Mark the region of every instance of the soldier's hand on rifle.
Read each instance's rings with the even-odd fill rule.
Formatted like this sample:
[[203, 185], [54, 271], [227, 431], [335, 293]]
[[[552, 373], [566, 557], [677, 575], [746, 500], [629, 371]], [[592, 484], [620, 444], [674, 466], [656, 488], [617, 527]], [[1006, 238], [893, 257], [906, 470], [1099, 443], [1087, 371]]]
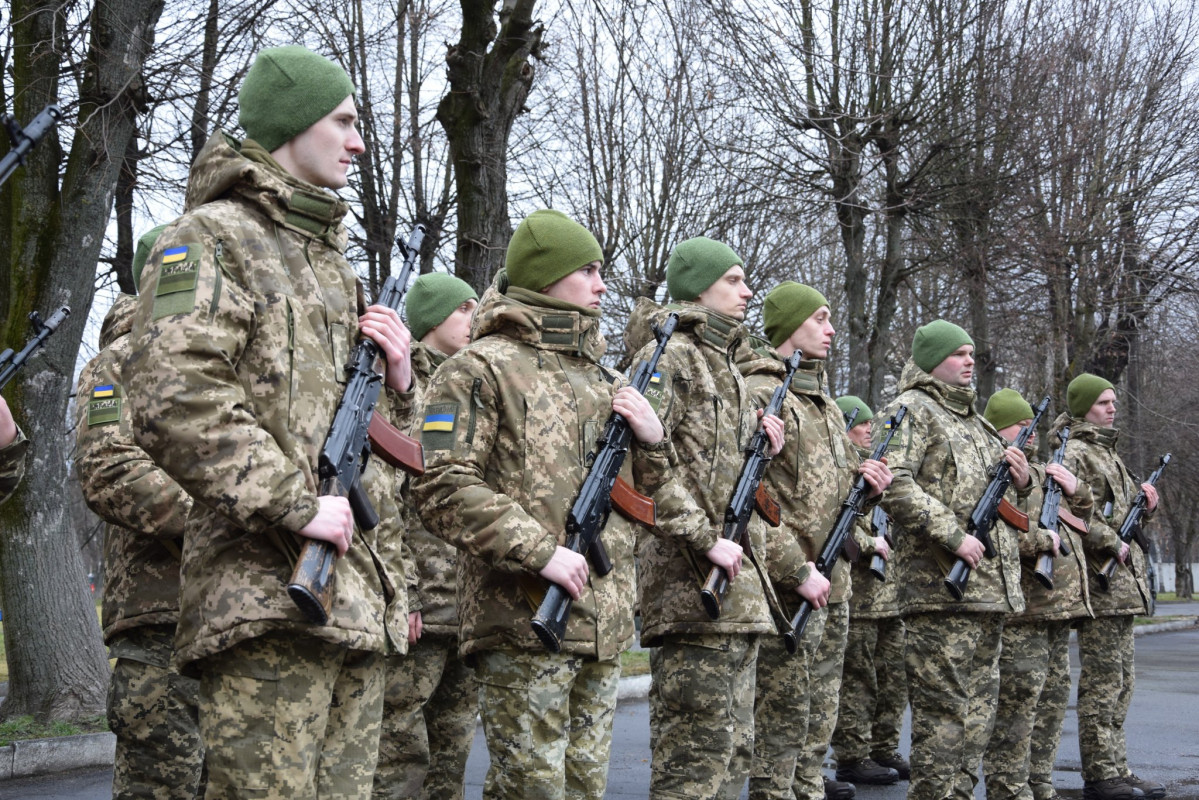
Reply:
[[382, 349], [387, 361], [385, 384], [394, 391], [405, 392], [411, 388], [412, 378], [410, 353], [411, 335], [394, 310], [382, 305], [372, 305], [367, 308], [366, 313], [359, 317], [361, 332], [372, 340]]
[[970, 535], [966, 535], [959, 547], [954, 551], [955, 555], [965, 561], [972, 569], [976, 569], [980, 563], [985, 553], [985, 548], [982, 542], [977, 537]]
[[738, 544], [722, 537], [717, 539], [716, 543], [705, 555], [714, 565], [725, 570], [730, 584], [740, 571], [743, 557], [743, 548]]
[[1052, 550], [1052, 554], [1056, 557], [1060, 556], [1060, 549], [1061, 539], [1058, 533], [1054, 531], [1049, 531], [1053, 543]]
[[831, 589], [831, 583], [828, 578], [821, 574], [813, 562], [808, 562], [809, 574], [807, 580], [795, 587], [795, 591], [802, 597], [816, 610], [822, 608], [827, 604]]
[[782, 450], [784, 443], [785, 426], [781, 419], [773, 415], [764, 415], [764, 409], [759, 409], [757, 413], [761, 421], [761, 427], [768, 437], [770, 444], [770, 456], [774, 457]]
[[1147, 483], [1143, 483], [1141, 488], [1145, 491], [1146, 497], [1146, 509], [1151, 512], [1156, 509], [1159, 499], [1159, 494], [1154, 485]]
[[891, 554], [891, 548], [884, 536], [878, 536], [873, 538], [874, 548], [874, 553], [880, 557], [885, 561], [888, 561]]
[[1048, 475], [1052, 476], [1061, 488], [1064, 495], [1069, 496], [1073, 496], [1077, 489], [1078, 481], [1077, 477], [1062, 465], [1055, 463], [1048, 463], [1045, 468]]
[[0, 396], [0, 447], [6, 447], [15, 440], [17, 432], [15, 422], [5, 400]]
[[1120, 563], [1122, 564], [1126, 563], [1131, 551], [1130, 545], [1126, 542], [1122, 542], [1120, 548], [1117, 558]]
[[416, 644], [423, 634], [423, 622], [420, 610], [408, 613], [408, 640], [409, 644]]
[[881, 495], [891, 484], [893, 476], [888, 467], [884, 462], [871, 459], [864, 459], [859, 466], [858, 472], [864, 477], [871, 488], [870, 497]]
[[327, 542], [337, 548], [339, 556], [344, 555], [349, 548], [354, 525], [352, 512], [348, 499], [334, 495], [324, 495], [318, 497], [319, 508], [316, 516], [298, 532], [301, 536]]
[[586, 557], [567, 548], [559, 545], [549, 563], [539, 571], [540, 576], [558, 585], [568, 592], [573, 600], [578, 600], [587, 583], [589, 571], [588, 563]]
[[1009, 445], [1005, 450], [1004, 460], [1010, 465], [1010, 469], [1014, 484], [1019, 488], [1024, 488], [1028, 486], [1030, 479], [1030, 471], [1027, 458], [1021, 449]]
[[646, 444], [656, 444], [664, 438], [664, 430], [660, 420], [647, 399], [629, 384], [619, 389], [613, 397], [612, 406], [613, 411], [621, 415], [627, 422], [637, 440]]

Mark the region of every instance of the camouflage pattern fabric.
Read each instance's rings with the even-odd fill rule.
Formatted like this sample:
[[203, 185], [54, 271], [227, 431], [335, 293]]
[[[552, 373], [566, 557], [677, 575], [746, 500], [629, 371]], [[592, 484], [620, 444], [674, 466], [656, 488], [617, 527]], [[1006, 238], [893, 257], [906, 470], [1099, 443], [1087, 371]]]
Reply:
[[1004, 626], [999, 664], [1000, 681], [993, 733], [987, 745], [983, 760], [983, 769], [988, 800], [1031, 800], [1033, 796], [1029, 782], [1031, 743], [1041, 696], [1048, 676], [1049, 634], [1045, 625], [1033, 622], [1014, 623], [1009, 619]]
[[1135, 685], [1133, 615], [1119, 615], [1077, 621], [1078, 648], [1081, 667], [1079, 679], [1077, 709], [1082, 775], [1085, 781], [1099, 781], [1129, 774], [1124, 726]]
[[620, 658], [597, 660], [582, 656], [500, 648], [476, 655], [476, 676], [479, 686], [479, 702], [491, 763], [484, 783], [483, 796], [487, 800], [600, 800], [604, 797], [620, 673]]
[[474, 735], [478, 705], [474, 672], [458, 655], [457, 638], [426, 633], [402, 656], [387, 656], [387, 682], [377, 766], [372, 797], [376, 800], [394, 800], [424, 798], [431, 800], [461, 800], [464, 793], [465, 769]]
[[75, 468], [87, 505], [108, 523], [104, 538], [105, 583], [102, 594], [102, 619], [106, 642], [118, 634], [145, 625], [170, 625], [172, 630], [178, 620], [181, 557], [184, 529], [193, 501], [134, 441], [129, 404], [125, 396], [122, 366], [130, 350], [132, 323], [137, 304], [136, 296], [120, 295], [105, 317], [100, 336], [100, 352], [83, 368], [77, 387]]
[[999, 684], [998, 661], [1004, 615], [996, 613], [951, 614], [946, 613], [912, 614], [905, 618], [907, 678], [912, 711], [911, 776], [907, 800], [943, 800], [947, 798], [972, 799], [982, 756], [992, 731]]
[[[849, 764], [867, 758], [891, 758], [899, 749], [902, 720], [908, 696], [904, 666], [904, 622], [898, 617], [856, 619], [851, 605], [838, 717], [832, 741], [833, 750], [839, 764]], [[888, 565], [888, 581], [896, 579], [895, 564]], [[861, 592], [855, 584], [854, 599]], [[862, 581], [877, 581], [872, 577], [864, 577]]]
[[1034, 800], [1054, 800], [1057, 796], [1053, 783], [1053, 775], [1070, 694], [1069, 636], [1072, 624], [1070, 620], [1046, 622], [1048, 654], [1047, 665], [1047, 677], [1042, 689], [1035, 719], [1030, 749], [1030, 767], [1028, 783]]
[[189, 800], [204, 796], [204, 749], [199, 730], [197, 714], [199, 681], [181, 675], [172, 666], [174, 624], [162, 626], [142, 626], [116, 635], [110, 642], [110, 656], [116, 659], [109, 686], [107, 712], [109, 728], [116, 736], [112, 797], [116, 800], [131, 798], [150, 798], [154, 800]]
[[[272, 631], [289, 631], [349, 648], [380, 652], [406, 649], [407, 612], [404, 581], [379, 558], [380, 544], [400, 531], [391, 468], [372, 457], [362, 484], [383, 520], [374, 530], [356, 532], [349, 551], [336, 564], [333, 608], [327, 626], [311, 626], [284, 590], [303, 539], [297, 535], [317, 510], [317, 460], [345, 381], [343, 366], [357, 337], [357, 316], [366, 306], [359, 282], [342, 254], [347, 237], [341, 222], [348, 207], [328, 193], [290, 176], [253, 141], [240, 142], [218, 131], [198, 155], [188, 183], [187, 212], [162, 232], [147, 262], [124, 376], [137, 444], [197, 502], [184, 536], [177, 657], [182, 665]], [[399, 398], [384, 390], [376, 412], [391, 417]]]
[[733, 800], [738, 797], [750, 771], [754, 742], [755, 669], [760, 637], [755, 635], [735, 636], [724, 634], [683, 634], [666, 637], [662, 645], [651, 650], [650, 660], [653, 677], [649, 696], [650, 734], [652, 752], [650, 800], [692, 800], [696, 797]]
[[822, 765], [830, 744], [837, 721], [843, 667], [849, 622], [849, 604], [842, 602], [828, 605], [825, 610], [826, 617], [823, 632], [809, 670], [809, 704], [807, 732], [796, 770], [794, 789], [796, 799], [822, 800], [824, 793]]
[[204, 660], [200, 683], [200, 730], [208, 748], [208, 798], [252, 797], [276, 800], [314, 800], [318, 798], [369, 798], [376, 761], [384, 690], [383, 655], [346, 648], [313, 638], [276, 632], [245, 641]]
[[[890, 418], [901, 404], [908, 406], [908, 414], [886, 453], [894, 478], [881, 503], [895, 522], [896, 556], [903, 572], [899, 603], [905, 614], [935, 611], [1017, 613], [1025, 609], [1020, 587], [1018, 544], [1015, 530], [1000, 519], [991, 534], [998, 556], [985, 560], [972, 572], [962, 601], [954, 601], [942, 582], [954, 560], [953, 553], [967, 534], [965, 525], [973, 508], [989, 481], [989, 469], [1002, 458], [1006, 445], [992, 426], [974, 408], [974, 390], [951, 386], [930, 376], [909, 359], [900, 377], [900, 394], [879, 417]], [[1009, 490], [1010, 499], [1036, 490], [1035, 481], [1025, 491]], [[876, 444], [884, 436], [883, 425], [874, 430]]]
[[24, 473], [25, 454], [30, 444], [18, 427], [16, 439], [8, 445], [0, 449], [0, 503], [5, 502], [12, 494], [20, 483]]
[[[788, 653], [780, 636], [766, 635], [761, 640], [756, 665], [753, 754], [749, 782], [749, 800], [794, 800], [792, 787], [796, 765], [807, 730], [809, 664], [811, 653], [802, 645], [795, 654]], [[816, 622], [817, 612], [809, 621], [809, 630]]]

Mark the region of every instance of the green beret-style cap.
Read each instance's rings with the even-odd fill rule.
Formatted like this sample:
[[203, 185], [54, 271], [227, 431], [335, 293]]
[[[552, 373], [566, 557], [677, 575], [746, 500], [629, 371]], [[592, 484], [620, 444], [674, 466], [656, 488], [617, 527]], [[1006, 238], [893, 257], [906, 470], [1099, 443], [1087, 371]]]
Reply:
[[1072, 379], [1067, 388], [1067, 404], [1070, 415], [1078, 420], [1084, 418], [1103, 392], [1108, 389], [1114, 389], [1114, 385], [1102, 377], [1089, 373], [1083, 373]]
[[343, 67], [301, 46], [291, 45], [277, 48], [268, 48], [259, 52], [239, 91], [239, 123], [248, 136], [269, 152], [276, 150], [334, 110], [344, 99], [354, 93], [355, 87]]
[[510, 284], [531, 291], [540, 292], [561, 278], [594, 261], [603, 261], [603, 251], [595, 237], [583, 226], [557, 210], [542, 209], [534, 212], [521, 222], [511, 237], [505, 257], [505, 267]]
[[1005, 388], [996, 392], [989, 398], [983, 415], [997, 430], [1001, 430], [1014, 424], [1033, 419], [1035, 415], [1031, 405], [1015, 390]]
[[471, 299], [478, 300], [478, 295], [468, 283], [448, 273], [429, 273], [419, 276], [408, 291], [405, 302], [405, 312], [412, 337], [419, 341], [431, 330], [442, 322], [461, 305]]
[[854, 421], [855, 426], [864, 422], [872, 420], [874, 417], [873, 413], [866, 403], [857, 396], [846, 395], [837, 398], [835, 402], [838, 407], [846, 418], [848, 420], [856, 409], [858, 413]]
[[667, 268], [667, 284], [670, 298], [676, 301], [693, 301], [705, 290], [718, 280], [732, 267], [745, 264], [743, 259], [728, 245], [700, 235], [676, 244], [670, 255]]
[[912, 359], [924, 371], [930, 373], [950, 355], [963, 345], [974, 345], [973, 340], [964, 329], [943, 319], [938, 319], [918, 328], [913, 339], [912, 350]]
[[150, 253], [163, 230], [167, 227], [166, 223], [150, 229], [138, 239], [132, 264], [132, 270], [135, 294], [139, 289], [141, 276]]
[[764, 303], [764, 328], [772, 346], [777, 347], [786, 340], [814, 313], [820, 308], [829, 304], [822, 294], [814, 288], [792, 281], [786, 281], [773, 288], [766, 297]]

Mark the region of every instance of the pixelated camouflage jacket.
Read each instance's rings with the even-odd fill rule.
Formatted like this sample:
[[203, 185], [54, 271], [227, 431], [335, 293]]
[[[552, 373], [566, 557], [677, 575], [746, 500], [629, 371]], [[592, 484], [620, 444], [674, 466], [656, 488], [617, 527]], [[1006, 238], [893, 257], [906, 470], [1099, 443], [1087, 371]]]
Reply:
[[23, 477], [25, 457], [30, 444], [18, 426], [16, 438], [5, 447], [0, 448], [0, 503], [5, 502], [15, 490]]
[[[739, 348], [746, 347], [746, 329], [737, 321], [690, 302], [663, 308], [644, 298], [639, 298], [626, 328], [626, 346], [639, 351], [633, 363], [649, 358], [654, 346], [650, 324], [662, 321], [671, 310], [679, 312], [679, 324], [658, 364], [657, 379], [646, 393], [661, 419], [672, 446], [670, 478], [654, 493], [659, 521], [652, 531], [638, 530], [638, 598], [642, 619], [641, 644], [654, 647], [665, 635], [697, 633], [776, 633], [775, 620], [782, 614], [772, 583], [766, 575], [766, 525], [755, 512], [742, 543], [747, 557], [737, 578], [731, 583], [718, 620], [712, 620], [703, 608], [700, 590], [712, 563], [703, 555], [714, 546], [722, 531], [725, 512], [744, 463], [744, 448], [758, 425], [755, 409], [737, 365]], [[794, 565], [779, 564], [779, 577], [791, 573], [797, 583], [802, 557], [797, 551]]]
[[87, 506], [107, 523], [103, 545], [105, 577], [102, 599], [102, 623], [107, 644], [120, 633], [142, 626], [169, 625], [173, 628], [178, 620], [181, 552], [185, 525], [193, 500], [135, 444], [121, 370], [130, 348], [133, 317], [138, 301], [136, 296], [121, 294], [105, 317], [100, 334], [100, 352], [82, 369], [76, 392], [76, 450], [75, 467]]
[[[510, 285], [502, 271], [481, 299], [472, 326], [472, 342], [438, 367], [425, 395], [422, 441], [426, 451], [426, 473], [412, 482], [412, 492], [426, 529], [458, 547], [458, 600], [460, 652], [465, 655], [503, 646], [543, 651], [529, 623], [548, 583], [538, 575], [564, 540], [566, 516], [586, 474], [601, 428], [611, 413], [612, 397], [624, 379], [598, 362], [606, 348], [597, 313]], [[633, 636], [634, 524], [615, 511], [610, 515], [601, 537], [614, 566], [606, 577], [591, 571], [587, 588], [573, 605], [561, 651], [609, 660], [631, 645]], [[634, 444], [622, 468], [622, 477], [648, 494], [660, 480], [667, 467], [666, 454]]]
[[[982, 560], [978, 569], [973, 570], [962, 601], [954, 601], [942, 582], [956, 557], [952, 554], [965, 538], [968, 518], [990, 479], [990, 468], [1002, 459], [1005, 444], [993, 427], [974, 408], [974, 390], [962, 387], [952, 387], [926, 373], [909, 359], [899, 379], [900, 394], [880, 416], [890, 418], [901, 404], [907, 406], [907, 416], [891, 442], [886, 458], [894, 479], [882, 502], [895, 523], [896, 555], [901, 570], [900, 605], [904, 614], [932, 612], [937, 610], [1016, 613], [1024, 610], [1016, 530], [999, 519], [991, 533], [997, 556]], [[881, 426], [873, 433], [877, 444], [884, 434]], [[1007, 495], [1013, 502], [1017, 495], [1014, 485]]]
[[[1091, 489], [1095, 510], [1089, 521], [1089, 533], [1084, 542], [1084, 550], [1087, 556], [1091, 607], [1095, 617], [1147, 614], [1150, 594], [1147, 582], [1147, 555], [1135, 541], [1130, 546], [1130, 556], [1125, 564], [1118, 564], [1107, 593], [1100, 590], [1094, 575], [1109, 557], [1118, 555], [1120, 544], [1118, 530], [1140, 486], [1117, 453], [1118, 430], [1099, 426], [1063, 413], [1053, 422], [1052, 435], [1067, 424], [1072, 428], [1063, 464]], [[1103, 514], [1109, 501], [1112, 505], [1110, 514]]]
[[[378, 557], [380, 540], [400, 533], [392, 469], [372, 457], [361, 481], [383, 522], [370, 531], [356, 531], [349, 551], [335, 565], [333, 606], [327, 626], [310, 625], [284, 591], [303, 540], [297, 533], [317, 514], [317, 459], [344, 387], [344, 365], [357, 336], [357, 316], [366, 305], [359, 283], [342, 254], [347, 239], [341, 221], [348, 207], [326, 192], [289, 176], [259, 145], [218, 132], [210, 138], [192, 167], [185, 213], [162, 232], [146, 266], [125, 377], [136, 442], [197, 501], [185, 530], [177, 660], [180, 665], [275, 630], [302, 633], [351, 648], [376, 651], [406, 648], [407, 614], [403, 576], [394, 576]], [[376, 411], [391, 416], [389, 391], [383, 391]]]
[[[804, 551], [803, 562], [816, 561], [836, 521], [840, 508], [855, 480], [859, 459], [844, 431], [843, 415], [827, 392], [823, 360], [804, 360], [796, 370], [781, 414], [785, 427], [784, 449], [772, 459], [766, 471], [765, 480], [771, 495], [781, 504], [785, 528]], [[751, 355], [742, 359], [740, 366], [754, 408], [765, 408], [784, 377], [787, 365], [766, 342], [754, 339], [755, 348], [742, 351]], [[829, 603], [845, 603], [851, 594], [849, 562], [839, 557], [832, 571]], [[798, 609], [800, 598], [791, 590], [799, 581], [786, 585], [776, 582], [779, 597], [789, 617]], [[768, 561], [775, 561], [775, 547], [769, 547]], [[771, 565], [768, 570], [774, 577], [775, 569]]]
[[[881, 581], [869, 571], [874, 551], [875, 534], [872, 527], [872, 518], [875, 508], [870, 508], [859, 518], [855, 537], [860, 547], [860, 556], [851, 566], [853, 592], [850, 601], [850, 620], [884, 619], [899, 616], [899, 587], [902, 581], [902, 572], [893, 551], [885, 567], [885, 580]], [[871, 449], [854, 446], [860, 460], [868, 458], [872, 453]], [[886, 419], [880, 416], [874, 418], [875, 426], [882, 427]], [[895, 532], [892, 527], [892, 539]]]
[[[458, 552], [452, 545], [428, 532], [421, 522], [415, 506], [411, 501], [411, 480], [406, 478], [401, 487], [401, 507], [404, 513], [406, 533], [405, 541], [413, 571], [407, 572], [409, 607], [411, 611], [420, 611], [425, 635], [457, 636], [459, 624], [456, 596]], [[446, 356], [433, 348], [416, 341], [411, 350], [412, 366], [417, 408], [423, 409], [425, 391], [437, 367], [446, 360]], [[411, 435], [420, 439], [423, 416], [419, 415], [413, 420]]]

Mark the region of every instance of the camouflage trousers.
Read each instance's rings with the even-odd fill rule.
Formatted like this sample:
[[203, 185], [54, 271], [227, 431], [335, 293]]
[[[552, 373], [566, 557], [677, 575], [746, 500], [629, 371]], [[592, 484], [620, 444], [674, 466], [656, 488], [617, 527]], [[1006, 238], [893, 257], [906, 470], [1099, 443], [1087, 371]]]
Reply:
[[268, 798], [272, 800], [369, 799], [377, 755], [385, 680], [382, 654], [348, 649], [310, 637], [288, 633], [272, 633], [240, 643], [200, 662], [200, 729], [207, 746], [208, 788], [205, 798]]
[[551, 800], [591, 798], [601, 800], [605, 791], [620, 673], [620, 658], [601, 661], [571, 655], [500, 648], [475, 655], [475, 676], [479, 689], [479, 705], [491, 763], [485, 779], [483, 797], [492, 800]]
[[444, 800], [461, 800], [464, 793], [465, 769], [475, 731], [478, 702], [474, 673], [458, 655], [458, 645], [456, 636], [426, 635], [410, 646], [407, 655], [391, 655], [386, 658], [386, 685], [378, 761], [372, 794], [373, 800], [398, 800], [412, 798], [438, 798]]
[[1131, 702], [1135, 682], [1133, 615], [1122, 615], [1080, 620], [1077, 625], [1080, 671], [1077, 708], [1082, 775], [1085, 781], [1099, 781], [1128, 774], [1124, 724]]
[[[767, 634], [761, 638], [756, 665], [756, 688], [754, 704], [754, 728], [753, 753], [749, 783], [749, 800], [794, 800], [792, 786], [797, 762], [807, 731], [809, 663], [812, 654], [802, 645], [794, 655], [788, 653], [781, 637]], [[809, 620], [809, 630], [819, 614], [823, 620], [823, 612], [816, 612]], [[803, 643], [808, 640], [806, 628]]]
[[174, 625], [140, 627], [121, 634], [110, 643], [110, 656], [116, 659], [108, 690], [107, 717], [110, 729], [116, 736], [112, 794], [114, 800], [129, 798], [152, 798], [156, 800], [189, 800], [203, 795], [204, 787], [204, 752], [197, 719], [198, 681], [181, 675], [172, 665]]
[[651, 650], [650, 662], [653, 677], [649, 697], [651, 758], [650, 800], [709, 798], [716, 800], [736, 800], [748, 776], [753, 755], [756, 666], [760, 637], [756, 634], [685, 634], [666, 636], [662, 645]]
[[812, 657], [809, 672], [809, 700], [808, 725], [803, 748], [798, 759], [793, 790], [797, 800], [824, 800], [823, 763], [837, 723], [842, 674], [849, 624], [849, 602], [829, 604], [822, 612], [825, 616], [823, 632]]
[[984, 753], [983, 766], [988, 800], [1032, 800], [1033, 795], [1029, 782], [1032, 737], [1043, 690], [1048, 676], [1049, 654], [1048, 629], [1044, 622], [1009, 622], [1004, 626], [999, 664], [1000, 681], [994, 728]]
[[848, 764], [867, 758], [891, 758], [899, 749], [903, 713], [907, 703], [907, 689], [904, 668], [904, 625], [901, 617], [855, 619], [851, 612], [844, 662], [838, 717], [832, 740], [832, 747], [839, 764]]
[[1070, 695], [1070, 680], [1069, 641], [1072, 619], [1046, 623], [1048, 655], [1047, 666], [1047, 678], [1041, 692], [1040, 701], [1037, 708], [1030, 750], [1030, 763], [1029, 784], [1034, 800], [1053, 800], [1056, 796], [1053, 781], [1053, 773]]
[[944, 800], [951, 797], [972, 800], [981, 759], [992, 730], [999, 685], [999, 653], [1005, 614], [996, 613], [958, 613], [946, 611], [911, 615], [905, 618], [905, 660], [912, 716], [911, 775], [907, 800]]

